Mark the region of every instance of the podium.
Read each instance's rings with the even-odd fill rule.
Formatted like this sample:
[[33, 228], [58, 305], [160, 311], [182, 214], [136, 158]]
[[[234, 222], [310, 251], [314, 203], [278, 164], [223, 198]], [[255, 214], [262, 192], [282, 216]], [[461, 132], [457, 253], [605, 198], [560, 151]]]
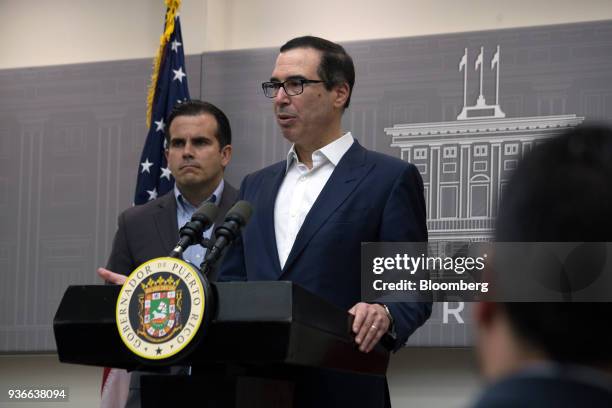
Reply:
[[[354, 342], [351, 329], [352, 317], [347, 311], [335, 306], [291, 282], [279, 281], [256, 282], [221, 282], [212, 284], [216, 302], [213, 318], [198, 344], [189, 353], [171, 364], [191, 367], [192, 376], [174, 376], [160, 375], [143, 378], [143, 406], [179, 406], [176, 399], [165, 401], [156, 391], [154, 400], [145, 404], [146, 387], [171, 386], [173, 398], [183, 391], [193, 397], [193, 392], [197, 392], [201, 406], [229, 407], [252, 406], [290, 406], [294, 382], [304, 371], [321, 370], [381, 377], [385, 375], [389, 359], [389, 351], [380, 344], [368, 354], [360, 352]], [[121, 368], [143, 371], [165, 371], [157, 364], [144, 362], [127, 349], [119, 337], [115, 316], [115, 307], [120, 288], [116, 285], [98, 285], [94, 286], [70, 286], [66, 291], [54, 319], [54, 330], [60, 362]]]

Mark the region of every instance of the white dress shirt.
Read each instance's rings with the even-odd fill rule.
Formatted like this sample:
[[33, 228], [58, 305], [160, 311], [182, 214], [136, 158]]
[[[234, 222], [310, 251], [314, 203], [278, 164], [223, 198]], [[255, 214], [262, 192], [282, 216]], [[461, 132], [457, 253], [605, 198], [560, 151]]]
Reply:
[[337, 165], [355, 140], [349, 131], [345, 135], [312, 153], [312, 169], [308, 169], [306, 165], [300, 162], [293, 146], [288, 153], [286, 173], [276, 198], [274, 212], [274, 221], [276, 241], [281, 268], [283, 268], [286, 262], [297, 235], [308, 213]]

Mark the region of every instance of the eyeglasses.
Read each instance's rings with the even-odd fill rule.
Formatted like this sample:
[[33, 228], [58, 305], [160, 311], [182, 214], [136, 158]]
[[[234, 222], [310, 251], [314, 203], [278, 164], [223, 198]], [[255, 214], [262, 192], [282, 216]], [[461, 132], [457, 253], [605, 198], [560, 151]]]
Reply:
[[262, 83], [262, 87], [265, 96], [269, 98], [273, 98], [277, 96], [279, 89], [282, 87], [288, 96], [295, 96], [303, 93], [304, 88], [304, 84], [317, 83], [322, 83], [325, 81], [319, 80], [299, 79], [289, 79], [283, 82], [266, 82]]

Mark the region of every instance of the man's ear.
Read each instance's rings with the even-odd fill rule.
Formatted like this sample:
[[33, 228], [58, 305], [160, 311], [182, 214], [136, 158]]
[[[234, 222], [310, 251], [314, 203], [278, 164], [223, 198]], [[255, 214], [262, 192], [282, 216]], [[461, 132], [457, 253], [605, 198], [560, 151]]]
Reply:
[[232, 153], [232, 146], [228, 144], [222, 148], [220, 152], [222, 157], [221, 158], [221, 163], [224, 168], [228, 165], [231, 159]]
[[334, 107], [342, 109], [345, 105], [350, 95], [350, 88], [347, 82], [345, 82], [340, 85], [337, 85], [333, 88], [336, 94], [333, 103]]

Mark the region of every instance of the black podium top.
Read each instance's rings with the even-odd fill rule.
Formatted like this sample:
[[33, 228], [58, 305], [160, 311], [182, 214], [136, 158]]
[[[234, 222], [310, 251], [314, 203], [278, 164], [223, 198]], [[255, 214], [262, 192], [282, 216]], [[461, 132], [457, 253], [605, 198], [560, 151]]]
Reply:
[[[195, 366], [213, 363], [235, 363], [251, 365], [288, 365], [327, 368], [351, 372], [384, 375], [388, 366], [389, 352], [379, 345], [367, 355], [359, 351], [351, 333], [352, 315], [291, 282], [282, 281], [274, 282], [257, 282], [229, 282], [212, 284], [217, 300], [216, 314], [197, 348], [181, 361], [175, 363]], [[54, 320], [54, 328], [59, 357], [62, 362], [143, 370], [150, 369], [149, 365], [143, 365], [122, 342], [118, 333], [115, 317], [115, 308], [120, 286], [114, 285], [70, 286], [66, 291]]]

